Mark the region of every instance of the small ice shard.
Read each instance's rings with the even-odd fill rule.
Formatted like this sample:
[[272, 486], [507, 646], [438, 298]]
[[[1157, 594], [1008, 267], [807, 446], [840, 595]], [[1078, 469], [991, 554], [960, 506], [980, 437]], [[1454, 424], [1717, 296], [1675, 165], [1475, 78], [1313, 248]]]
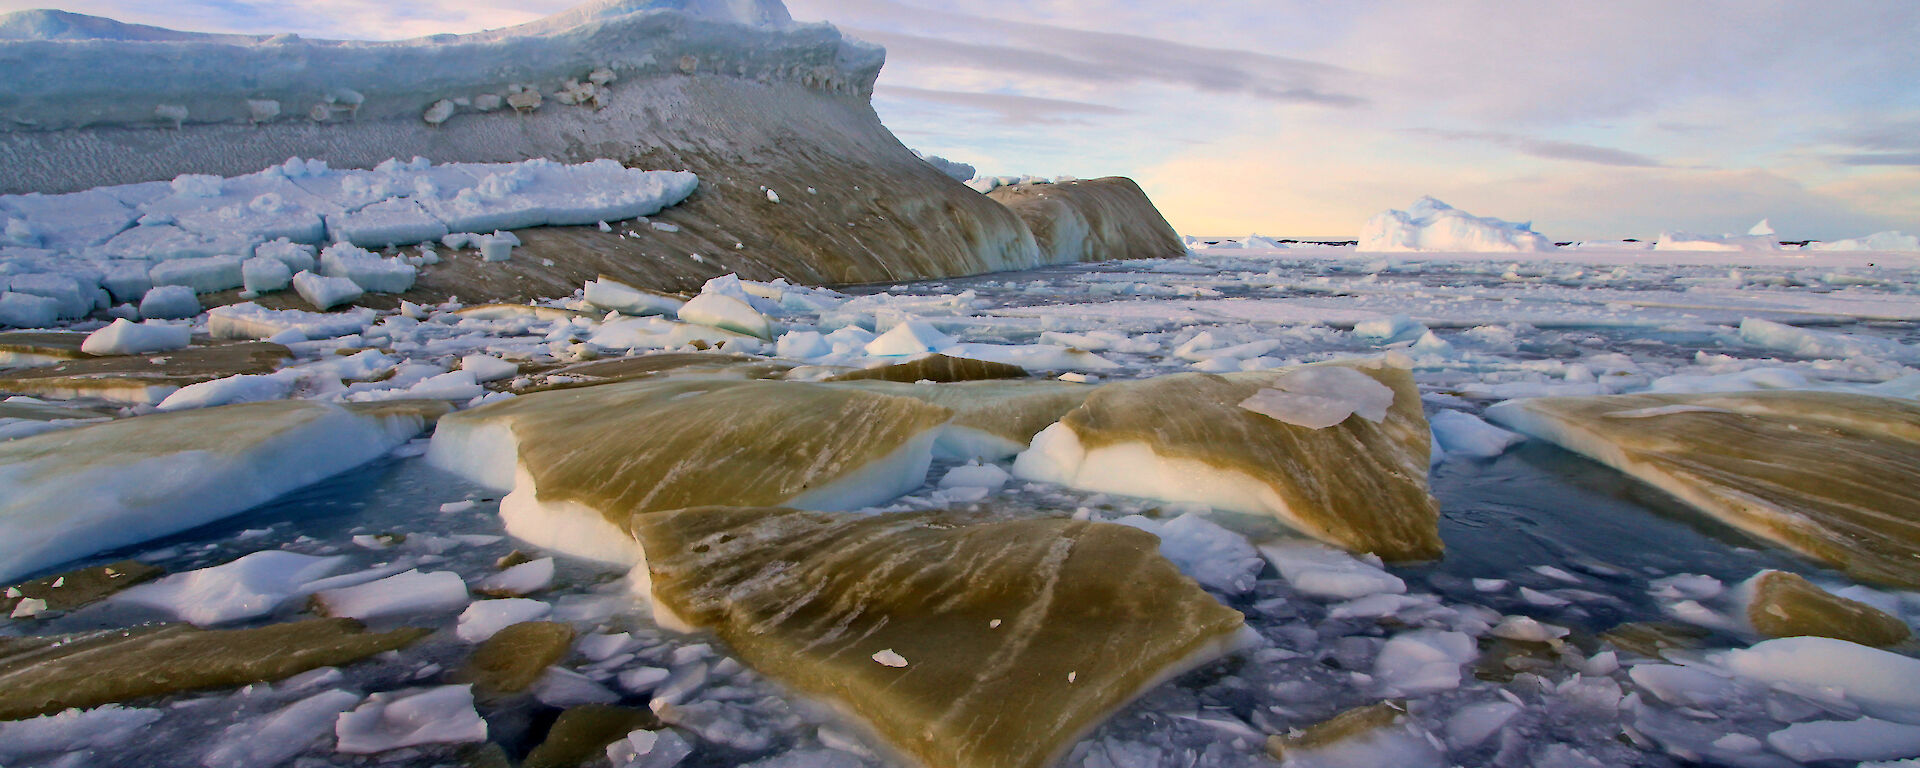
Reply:
[[519, 373], [519, 365], [487, 354], [470, 354], [462, 357], [460, 369], [472, 375], [474, 382], [485, 383], [511, 378]]
[[639, 557], [630, 539], [616, 528], [630, 515], [694, 506], [786, 504], [817, 509], [855, 509], [891, 500], [923, 484], [935, 441], [951, 411], [912, 399], [798, 382], [671, 380], [622, 382], [572, 390], [532, 394], [454, 414], [440, 421], [428, 456], [432, 463], [494, 488], [512, 489], [501, 504], [508, 531], [530, 542], [583, 557], [631, 564]]
[[1722, 522], [1842, 570], [1857, 579], [1912, 588], [1920, 585], [1920, 528], [1909, 522], [1910, 511], [1920, 505], [1920, 488], [1910, 480], [1920, 474], [1920, 405], [1909, 400], [1814, 391], [1760, 391], [1739, 393], [1687, 395], [1629, 395], [1508, 401], [1489, 409], [1488, 418], [1599, 461], [1661, 489]]
[[455, 685], [407, 691], [376, 693], [355, 709], [338, 715], [335, 727], [339, 752], [347, 754], [373, 754], [418, 745], [481, 742], [488, 737], [488, 725], [475, 710], [471, 686]]
[[[1215, 602], [1159, 555], [1154, 537], [1124, 526], [1059, 519], [993, 520], [990, 516], [948, 512], [866, 515], [741, 508], [699, 508], [632, 516], [630, 524], [643, 545], [656, 614], [668, 613], [689, 626], [712, 630], [748, 665], [810, 695], [830, 698], [866, 722], [895, 749], [928, 763], [967, 768], [1036, 768], [1050, 764], [1085, 732], [1149, 686], [1233, 648], [1243, 617]], [[1006, 625], [993, 630], [988, 621], [1003, 617]]]
[[1337, 366], [1314, 366], [1297, 369], [1278, 376], [1271, 385], [1240, 403], [1240, 407], [1286, 423], [1316, 429], [1332, 427], [1355, 415], [1375, 423], [1384, 419], [1395, 398], [1395, 391], [1356, 369]]
[[673, 768], [693, 752], [693, 747], [673, 729], [663, 728], [657, 730], [637, 730], [628, 734], [626, 738], [609, 744], [606, 749], [606, 755], [614, 768]]
[[743, 299], [724, 294], [712, 293], [703, 293], [678, 308], [676, 316], [685, 322], [709, 326], [772, 341], [775, 337], [772, 322]]
[[546, 557], [514, 565], [482, 580], [475, 586], [475, 591], [496, 597], [516, 597], [534, 593], [549, 588], [554, 577], [555, 565], [553, 558]]
[[351, 303], [361, 298], [364, 294], [364, 289], [352, 280], [344, 277], [332, 277], [319, 275], [308, 271], [303, 271], [291, 277], [291, 282], [297, 294], [315, 308], [324, 312], [338, 306]]
[[384, 455], [422, 430], [434, 412], [413, 406], [343, 406], [314, 402], [276, 402], [234, 405], [125, 419], [0, 443], [0, 486], [9, 490], [0, 500], [0, 582], [72, 559], [178, 532], [231, 515]]
[[1461, 667], [1479, 657], [1473, 638], [1463, 633], [1432, 630], [1416, 630], [1397, 635], [1387, 641], [1375, 660], [1372, 677], [1390, 696], [1419, 696], [1460, 687]]
[[1911, 638], [1911, 630], [1901, 620], [1867, 604], [1841, 597], [1818, 587], [1797, 574], [1768, 569], [1739, 587], [1740, 602], [1744, 603], [1747, 622], [1761, 635], [1775, 638], [1805, 636], [1828, 637], [1875, 647], [1894, 646]]
[[92, 355], [128, 355], [170, 351], [187, 348], [191, 341], [191, 326], [171, 325], [153, 322], [135, 324], [125, 319], [116, 319], [113, 323], [88, 335], [81, 345], [81, 350]]
[[[1217, 509], [1272, 515], [1300, 531], [1349, 550], [1372, 553], [1394, 561], [1430, 559], [1441, 554], [1437, 504], [1425, 485], [1431, 438], [1411, 376], [1403, 369], [1363, 363], [1346, 368], [1388, 389], [1393, 398], [1381, 421], [1348, 417], [1327, 428], [1299, 427], [1239, 406], [1289, 372], [1242, 373], [1225, 376], [1193, 373], [1104, 385], [1088, 394], [1085, 403], [1036, 436], [1030, 448], [1015, 460], [1014, 476], [1089, 490], [1213, 506]], [[1377, 407], [1378, 398], [1366, 394], [1364, 406]]]
[[890, 649], [884, 649], [873, 654], [872, 657], [875, 662], [887, 667], [902, 668], [908, 666], [909, 662], [898, 653]]

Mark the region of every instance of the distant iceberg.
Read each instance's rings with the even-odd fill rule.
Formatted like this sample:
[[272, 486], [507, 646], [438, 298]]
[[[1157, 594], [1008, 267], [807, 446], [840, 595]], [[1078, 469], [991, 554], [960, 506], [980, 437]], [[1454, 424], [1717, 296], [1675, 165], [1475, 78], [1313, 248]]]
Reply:
[[1920, 251], [1920, 236], [1906, 235], [1899, 231], [1887, 231], [1861, 237], [1828, 242], [1813, 243], [1808, 246], [1808, 250], [1827, 251], [1892, 251], [1915, 252]]
[[1531, 229], [1530, 223], [1517, 223], [1467, 214], [1431, 197], [1422, 197], [1406, 211], [1388, 210], [1370, 219], [1359, 237], [1358, 251], [1366, 252], [1405, 251], [1476, 252], [1537, 252], [1554, 250], [1554, 243]]

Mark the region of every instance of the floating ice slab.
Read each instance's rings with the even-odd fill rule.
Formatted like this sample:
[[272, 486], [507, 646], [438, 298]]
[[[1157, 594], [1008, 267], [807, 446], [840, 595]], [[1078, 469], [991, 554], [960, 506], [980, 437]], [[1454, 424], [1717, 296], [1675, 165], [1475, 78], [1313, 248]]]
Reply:
[[0, 443], [0, 483], [11, 490], [0, 501], [0, 581], [7, 581], [88, 554], [144, 541], [220, 519], [383, 455], [425, 428], [426, 416], [419, 410], [338, 406], [312, 402], [281, 402], [240, 405], [134, 418]]
[[1491, 425], [1471, 414], [1451, 409], [1442, 409], [1434, 412], [1430, 419], [1432, 430], [1440, 446], [1447, 454], [1473, 458], [1490, 458], [1498, 456], [1514, 445], [1525, 440], [1523, 436]]
[[1765, 684], [1782, 684], [1834, 690], [1873, 717], [1920, 726], [1920, 661], [1910, 657], [1831, 638], [1796, 637], [1764, 641], [1745, 649], [1736, 649], [1717, 654], [1714, 660], [1738, 676]]
[[1362, 363], [1356, 370], [1393, 392], [1392, 407], [1380, 422], [1351, 418], [1324, 429], [1296, 426], [1240, 407], [1249, 398], [1270, 386], [1287, 371], [1225, 376], [1186, 374], [1105, 385], [1093, 391], [1083, 405], [1040, 433], [1014, 463], [1015, 476], [1097, 491], [1208, 505], [1225, 510], [1272, 515], [1305, 533], [1346, 548], [1397, 560], [1427, 559], [1440, 554], [1436, 504], [1425, 485], [1430, 436], [1410, 374], [1400, 369]]
[[325, 339], [362, 332], [374, 323], [377, 314], [371, 309], [359, 309], [337, 313], [319, 313], [296, 310], [272, 310], [251, 302], [218, 307], [208, 311], [208, 331], [216, 339], [270, 339], [295, 330], [308, 339]]
[[475, 601], [466, 608], [459, 617], [455, 634], [462, 640], [469, 643], [483, 642], [510, 625], [544, 618], [552, 612], [552, 606], [543, 601], [515, 598]]
[[1841, 569], [1856, 578], [1911, 587], [1920, 585], [1920, 570], [1914, 567], [1920, 536], [1904, 516], [1919, 503], [1911, 478], [1920, 474], [1920, 406], [1910, 400], [1824, 392], [1769, 391], [1695, 395], [1627, 395], [1587, 398], [1549, 398], [1503, 402], [1486, 411], [1490, 419], [1586, 456], [1649, 483], [1725, 523]]
[[1258, 550], [1275, 566], [1294, 589], [1309, 595], [1338, 600], [1349, 600], [1376, 594], [1404, 594], [1407, 588], [1404, 581], [1373, 564], [1365, 562], [1351, 555], [1316, 543], [1303, 541], [1262, 544]]
[[635, 560], [632, 543], [616, 531], [615, 522], [637, 513], [704, 505], [792, 504], [816, 509], [854, 509], [891, 500], [923, 484], [939, 427], [952, 415], [948, 409], [904, 398], [803, 383], [705, 380], [626, 382], [560, 392], [533, 394], [455, 414], [439, 422], [428, 460], [481, 484], [512, 491], [501, 505], [510, 532], [531, 542], [579, 556], [619, 562]]
[[646, 551], [654, 603], [696, 627], [713, 630], [749, 665], [809, 694], [831, 698], [872, 727], [890, 746], [924, 762], [964, 768], [1049, 766], [1086, 731], [1148, 687], [1223, 653], [1237, 642], [1243, 618], [1207, 596], [1159, 555], [1153, 537], [1124, 526], [1055, 519], [995, 521], [948, 512], [870, 516], [771, 509], [713, 508], [669, 511], [630, 519]]

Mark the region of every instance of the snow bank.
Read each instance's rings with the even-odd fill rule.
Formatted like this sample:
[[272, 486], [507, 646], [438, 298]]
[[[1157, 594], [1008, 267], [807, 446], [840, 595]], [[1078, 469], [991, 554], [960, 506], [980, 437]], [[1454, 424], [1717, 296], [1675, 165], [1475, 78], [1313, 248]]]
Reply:
[[417, 412], [358, 410], [314, 402], [280, 402], [242, 405], [133, 418], [0, 443], [0, 486], [10, 490], [0, 501], [0, 581], [12, 580], [78, 557], [163, 536], [217, 520], [381, 456], [424, 429], [425, 419]]
[[1533, 252], [1554, 250], [1553, 242], [1533, 231], [1528, 223], [1514, 223], [1497, 219], [1472, 216], [1431, 197], [1423, 197], [1407, 210], [1388, 210], [1370, 219], [1362, 230], [1357, 250], [1362, 252], [1427, 251], [1458, 252]]

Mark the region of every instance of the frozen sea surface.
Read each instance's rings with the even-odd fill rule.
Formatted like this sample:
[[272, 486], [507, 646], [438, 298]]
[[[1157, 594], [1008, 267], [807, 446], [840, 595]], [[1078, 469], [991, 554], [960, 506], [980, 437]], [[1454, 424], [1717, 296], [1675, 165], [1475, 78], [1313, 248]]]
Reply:
[[[1336, 598], [1299, 591], [1272, 565], [1253, 562], [1251, 590], [1211, 591], [1259, 633], [1257, 645], [1156, 688], [1089, 735], [1062, 763], [1089, 767], [1273, 765], [1265, 740], [1381, 700], [1406, 701], [1402, 729], [1322, 754], [1296, 753], [1289, 765], [1796, 765], [1769, 737], [1795, 722], [1857, 718], [1861, 711], [1842, 697], [1737, 680], [1711, 662], [1713, 651], [1749, 645], [1712, 597], [1767, 567], [1798, 572], [1831, 589], [1853, 586], [1846, 578], [1729, 529], [1618, 473], [1543, 443], [1529, 441], [1491, 457], [1445, 455], [1431, 471], [1448, 556], [1437, 564], [1387, 568], [1406, 588]], [[1848, 254], [1858, 262], [1653, 265], [1630, 253], [1613, 264], [1582, 251], [1583, 263], [1383, 258], [1333, 249], [1215, 252], [1175, 261], [1113, 262], [927, 283], [846, 289], [773, 312], [785, 332], [881, 331], [915, 319], [965, 343], [1057, 345], [1092, 352], [1115, 365], [1078, 373], [1106, 381], [1194, 370], [1255, 370], [1318, 360], [1387, 354], [1413, 369], [1430, 415], [1444, 408], [1474, 414], [1508, 397], [1774, 386], [1867, 390], [1912, 397], [1920, 322], [1920, 267]], [[624, 569], [560, 557], [552, 587], [533, 595], [585, 636], [628, 633], [619, 653], [595, 659], [576, 649], [528, 700], [479, 704], [495, 742], [516, 758], [532, 747], [565, 705], [606, 700], [642, 708], [663, 694], [697, 717], [684, 732], [694, 749], [681, 766], [886, 766], [856, 731], [732, 661], [714, 640], [662, 631], [628, 595]], [[476, 584], [519, 545], [502, 531], [496, 495], [428, 466], [419, 440], [378, 462], [218, 523], [76, 564], [136, 558], [177, 573], [272, 549], [349, 558], [336, 574], [451, 571]], [[134, 703], [156, 719], [131, 740], [13, 754], [0, 724], [0, 764], [199, 767], [222, 733], [328, 689], [364, 694], [447, 684], [471, 647], [456, 636], [457, 608], [404, 617], [437, 632], [414, 647], [318, 676]], [[592, 336], [594, 321], [563, 318], [390, 327], [399, 376], [317, 396], [355, 399], [413, 386], [470, 353], [554, 354]], [[1169, 521], [1191, 513], [1257, 542], [1297, 538], [1272, 520], [1012, 480], [977, 501], [939, 483], [957, 463], [936, 462], [923, 488], [883, 509], [939, 508], [963, 499], [1012, 514], [1115, 520], [1137, 514]], [[1603, 650], [1597, 636], [1626, 623], [1681, 623], [1694, 649], [1669, 653], [1709, 682], [1666, 686]], [[474, 745], [418, 746], [370, 757], [339, 754], [331, 726], [280, 764], [430, 766], [472, 759]], [[0, 621], [0, 636], [111, 627], [160, 618], [153, 609], [111, 600], [39, 623]], [[1748, 320], [1844, 335], [1853, 354], [1822, 358], [1828, 348]], [[1911, 624], [1920, 616], [1920, 597], [1855, 588], [1849, 595], [1871, 597]], [[1500, 639], [1530, 625], [1512, 616], [1567, 630], [1563, 642], [1527, 644]], [[367, 339], [310, 342], [301, 366]], [[305, 604], [291, 599], [252, 624], [296, 615]]]

